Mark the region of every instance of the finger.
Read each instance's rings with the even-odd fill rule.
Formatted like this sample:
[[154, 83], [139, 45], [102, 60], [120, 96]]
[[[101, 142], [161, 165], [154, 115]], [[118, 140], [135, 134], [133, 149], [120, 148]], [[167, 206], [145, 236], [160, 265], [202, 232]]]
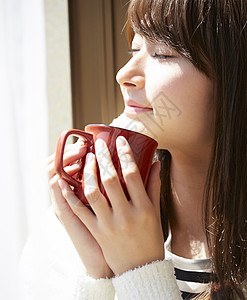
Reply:
[[88, 153], [86, 159], [83, 176], [84, 178], [84, 194], [97, 217], [100, 219], [108, 218], [111, 211], [110, 207], [107, 201], [107, 200], [101, 192], [98, 184], [97, 173], [96, 159], [93, 153]]
[[[65, 167], [64, 169], [67, 174], [71, 176], [73, 176], [81, 170], [82, 164], [83, 163], [79, 162], [70, 166]], [[60, 176], [57, 174], [55, 174], [50, 180], [50, 184], [52, 185], [54, 183], [58, 180]]]
[[[76, 149], [76, 148], [85, 146], [85, 141], [84, 143], [83, 139], [77, 138], [79, 139], [75, 142], [77, 143], [69, 144], [68, 144], [65, 146], [64, 153], [68, 152], [68, 151]], [[54, 153], [50, 155], [47, 159], [47, 164], [49, 164], [53, 162], [55, 160], [56, 152], [54, 152]]]
[[[54, 175], [49, 182], [51, 194], [51, 198], [52, 204], [54, 208], [54, 211], [57, 217], [60, 221], [60, 222], [64, 224], [67, 223], [66, 220], [74, 218], [74, 214], [67, 202], [64, 198], [62, 194], [61, 189], [58, 183], [59, 178], [60, 179], [59, 175]], [[72, 166], [71, 167], [67, 167], [67, 173], [71, 176], [72, 176], [78, 172], [78, 170]]]
[[85, 224], [87, 228], [91, 231], [90, 229], [95, 227], [96, 219], [95, 215], [91, 212], [75, 194], [74, 192], [66, 181], [62, 179], [59, 179], [58, 182], [62, 192], [62, 194], [65, 199], [69, 205], [74, 214]]
[[161, 186], [160, 173], [160, 162], [158, 161], [152, 165], [150, 172], [147, 188], [147, 193], [154, 207], [156, 214], [159, 218], [160, 220], [160, 190]]
[[53, 207], [55, 214], [61, 223], [65, 224], [69, 222], [67, 221], [70, 220], [73, 218], [74, 214], [67, 202], [64, 198], [62, 194], [61, 189], [58, 183], [59, 177], [57, 174], [56, 176], [54, 176], [50, 182], [51, 199]]
[[120, 182], [118, 175], [112, 162], [111, 156], [107, 147], [104, 141], [98, 138], [95, 143], [96, 155], [100, 171], [100, 177], [108, 197], [113, 208], [113, 210], [117, 208], [118, 210], [125, 207], [128, 203]]
[[[88, 148], [84, 145], [80, 147], [72, 150], [68, 150], [68, 151], [64, 153], [63, 162], [63, 166], [66, 166], [73, 162], [74, 162], [81, 158], [86, 154], [87, 149]], [[56, 173], [55, 168], [55, 161], [53, 161], [48, 165], [47, 170], [48, 168], [48, 174], [49, 178], [53, 177]]]
[[[75, 149], [75, 145], [77, 144], [69, 144], [65, 146], [64, 153], [68, 152], [67, 151], [73, 150]], [[54, 153], [50, 155], [47, 159], [47, 164], [49, 164], [55, 160], [56, 152], [54, 152]]]
[[120, 136], [119, 136], [116, 141], [118, 155], [120, 162], [124, 179], [131, 199], [134, 205], [143, 205], [144, 202], [147, 201], [147, 194], [140, 174], [139, 170], [137, 166], [131, 149], [128, 143], [124, 137]]
[[85, 225], [80, 219], [72, 210], [68, 203], [65, 199], [62, 194], [62, 192], [57, 179], [56, 183], [53, 188], [52, 192], [53, 196], [51, 197], [54, 210], [55, 214], [66, 230], [75, 246], [75, 247], [79, 247], [81, 249], [82, 238], [83, 240], [84, 238], [86, 244], [85, 247], [86, 248], [90, 246], [88, 241], [90, 241], [91, 237], [91, 233]]

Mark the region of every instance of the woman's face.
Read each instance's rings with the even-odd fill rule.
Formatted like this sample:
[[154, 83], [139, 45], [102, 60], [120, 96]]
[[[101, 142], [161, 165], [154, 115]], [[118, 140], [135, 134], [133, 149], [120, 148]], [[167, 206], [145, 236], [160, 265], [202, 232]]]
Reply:
[[128, 121], [127, 127], [138, 131], [148, 135], [154, 138], [158, 141], [160, 149], [167, 149], [170, 151], [197, 151], [203, 147], [210, 147], [213, 136], [213, 88], [212, 83], [205, 75], [200, 72], [185, 58], [164, 44], [153, 43], [144, 39], [141, 35], [135, 34], [132, 44], [131, 52], [134, 53], [129, 61], [117, 74], [117, 80], [120, 85], [125, 105], [124, 115]]

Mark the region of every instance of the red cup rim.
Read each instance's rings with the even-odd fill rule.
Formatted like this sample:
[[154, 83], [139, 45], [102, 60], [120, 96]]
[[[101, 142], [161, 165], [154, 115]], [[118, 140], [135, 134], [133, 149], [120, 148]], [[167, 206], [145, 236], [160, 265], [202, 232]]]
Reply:
[[130, 132], [134, 132], [134, 133], [147, 138], [153, 141], [158, 144], [156, 140], [148, 136], [138, 132], [128, 129], [123, 128], [116, 126], [107, 125], [103, 124], [89, 124], [85, 126], [85, 129], [86, 131], [87, 127], [92, 126], [99, 126], [111, 128], [118, 128], [118, 129]]

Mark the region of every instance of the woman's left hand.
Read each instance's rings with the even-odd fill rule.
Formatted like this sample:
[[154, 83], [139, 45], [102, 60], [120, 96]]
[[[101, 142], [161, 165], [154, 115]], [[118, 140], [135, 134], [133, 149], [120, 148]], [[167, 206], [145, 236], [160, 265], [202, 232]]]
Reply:
[[[111, 206], [101, 192], [97, 183], [96, 160], [94, 154], [88, 153], [84, 171], [84, 193], [95, 214], [91, 213], [89, 214], [82, 202], [77, 201], [77, 206], [74, 205], [75, 201], [70, 197], [76, 197], [71, 193], [64, 193], [64, 196], [74, 212], [86, 226], [99, 244], [102, 250], [107, 263], [114, 273], [116, 275], [154, 261], [164, 259], [164, 243], [160, 218], [160, 162], [154, 163], [151, 169], [147, 190], [145, 190], [138, 168], [135, 163], [131, 149], [127, 142], [123, 137], [118, 137], [117, 142], [118, 154], [120, 161], [124, 178], [131, 200], [128, 202], [120, 183], [119, 178], [113, 165], [111, 159], [109, 152], [105, 144], [102, 140], [97, 140], [95, 144], [96, 151], [96, 155], [100, 170], [100, 176], [110, 202]], [[64, 189], [70, 189], [68, 183]], [[126, 168], [126, 160], [128, 163]]]

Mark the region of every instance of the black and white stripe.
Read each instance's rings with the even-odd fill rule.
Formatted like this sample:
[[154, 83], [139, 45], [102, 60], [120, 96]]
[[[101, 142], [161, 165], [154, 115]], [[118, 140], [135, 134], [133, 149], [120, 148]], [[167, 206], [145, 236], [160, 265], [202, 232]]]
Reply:
[[204, 292], [208, 289], [208, 285], [211, 280], [211, 273], [208, 272], [196, 271], [180, 270], [182, 269], [175, 268], [175, 274], [177, 281], [179, 287], [182, 294], [183, 299], [190, 299]]
[[181, 292], [183, 299], [191, 299], [200, 294], [208, 290], [209, 288], [209, 284], [211, 280], [211, 259], [202, 259], [196, 260], [183, 258], [175, 255], [171, 253], [170, 248], [171, 236], [170, 234], [165, 244], [166, 252], [166, 258], [172, 260], [173, 264], [174, 264], [175, 274], [177, 281], [178, 286]]

